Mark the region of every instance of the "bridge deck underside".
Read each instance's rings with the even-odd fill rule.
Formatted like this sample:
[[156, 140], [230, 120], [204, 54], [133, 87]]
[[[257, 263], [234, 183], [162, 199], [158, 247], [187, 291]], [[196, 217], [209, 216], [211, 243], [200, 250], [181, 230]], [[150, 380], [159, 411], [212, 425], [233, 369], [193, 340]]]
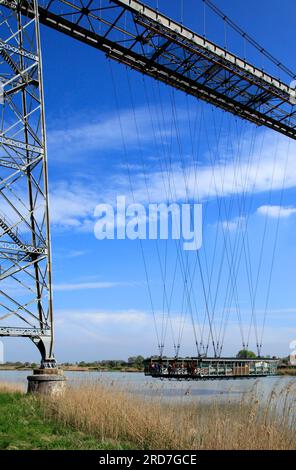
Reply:
[[290, 86], [241, 59], [156, 11], [134, 0], [90, 0], [86, 8], [79, 0], [53, 0], [39, 3], [40, 22], [89, 45], [105, 52], [107, 56], [156, 79], [259, 125], [263, 125], [296, 139], [296, 107], [291, 99], [291, 90]]

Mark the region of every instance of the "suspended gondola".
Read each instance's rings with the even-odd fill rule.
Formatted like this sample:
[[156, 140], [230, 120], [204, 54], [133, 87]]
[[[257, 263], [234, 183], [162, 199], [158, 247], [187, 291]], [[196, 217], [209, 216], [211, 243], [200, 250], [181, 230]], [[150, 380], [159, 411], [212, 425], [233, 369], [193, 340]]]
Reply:
[[146, 376], [150, 376], [156, 378], [161, 378], [181, 380], [219, 380], [242, 379], [251, 379], [276, 375], [278, 363], [277, 359], [264, 358], [250, 359], [243, 359], [224, 357], [217, 358], [203, 357], [179, 358], [163, 358], [155, 356], [145, 360], [144, 365], [144, 371]]

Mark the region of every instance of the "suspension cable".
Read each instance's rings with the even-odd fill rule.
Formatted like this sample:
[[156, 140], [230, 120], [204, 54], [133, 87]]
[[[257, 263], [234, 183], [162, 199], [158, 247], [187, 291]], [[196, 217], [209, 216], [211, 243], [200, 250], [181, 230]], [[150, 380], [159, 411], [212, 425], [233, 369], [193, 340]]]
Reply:
[[232, 20], [226, 15], [210, 0], [202, 0], [212, 11], [226, 22], [232, 29], [238, 33], [257, 50], [267, 58], [280, 69], [283, 71], [293, 79], [296, 79], [296, 74], [290, 69], [277, 59], [263, 47], [253, 38], [241, 28]]

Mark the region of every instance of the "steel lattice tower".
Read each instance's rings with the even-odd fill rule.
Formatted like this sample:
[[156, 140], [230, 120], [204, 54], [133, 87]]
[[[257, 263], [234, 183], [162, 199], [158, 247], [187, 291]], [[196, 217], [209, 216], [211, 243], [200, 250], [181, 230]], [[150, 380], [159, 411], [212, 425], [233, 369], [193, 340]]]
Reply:
[[[48, 203], [47, 163], [41, 52], [37, 0], [26, 2], [21, 0], [7, 1], [0, 1], [0, 73], [1, 99], [0, 110], [1, 114], [0, 153], [0, 336], [18, 336], [29, 337], [37, 346], [42, 356], [41, 367], [48, 367], [56, 365], [53, 355], [53, 322], [50, 239]], [[21, 14], [25, 7], [28, 15]]]

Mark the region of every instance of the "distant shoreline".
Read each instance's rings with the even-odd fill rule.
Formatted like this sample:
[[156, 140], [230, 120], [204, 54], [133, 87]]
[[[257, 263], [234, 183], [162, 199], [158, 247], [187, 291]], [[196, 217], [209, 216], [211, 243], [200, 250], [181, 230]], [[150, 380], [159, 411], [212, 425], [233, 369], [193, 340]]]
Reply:
[[296, 376], [296, 367], [294, 366], [291, 367], [279, 368], [278, 370], [278, 374], [282, 376], [286, 375], [289, 376]]
[[[144, 371], [145, 370], [140, 370], [136, 368], [124, 368], [120, 369], [114, 368], [101, 368], [89, 367], [68, 366], [64, 367], [58, 367], [67, 373], [67, 371], [72, 372], [110, 372], [133, 373], [143, 373]], [[13, 366], [0, 366], [0, 372], [3, 371], [31, 371], [35, 368], [31, 367], [25, 367], [19, 366], [21, 367]]]
[[[103, 368], [89, 367], [69, 366], [65, 366], [59, 368], [63, 370], [63, 371], [68, 372], [105, 372], [110, 373], [114, 372], [125, 373], [143, 373], [144, 371], [137, 368], [128, 367], [119, 369], [120, 368]], [[279, 376], [296, 376], [296, 367], [287, 367], [279, 368], [277, 372]], [[5, 366], [0, 366], [0, 371], [31, 371], [35, 368], [31, 367], [15, 366], [7, 366], [3, 365]]]

